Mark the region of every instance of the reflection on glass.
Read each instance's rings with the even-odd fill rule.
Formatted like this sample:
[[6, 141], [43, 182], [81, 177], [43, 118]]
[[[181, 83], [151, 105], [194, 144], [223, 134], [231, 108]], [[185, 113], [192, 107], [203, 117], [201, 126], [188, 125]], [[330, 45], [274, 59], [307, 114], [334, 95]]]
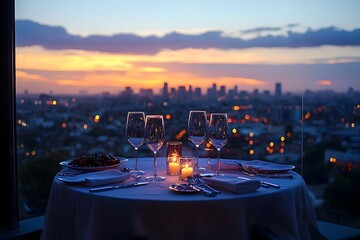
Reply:
[[220, 152], [222, 147], [227, 143], [228, 137], [228, 118], [226, 113], [212, 113], [210, 117], [209, 130], [208, 135], [210, 143], [216, 148], [218, 153], [217, 156], [217, 169], [216, 174], [220, 176]]
[[193, 110], [189, 112], [188, 125], [188, 132], [190, 141], [195, 145], [196, 149], [195, 160], [196, 158], [196, 171], [203, 171], [206, 169], [204, 168], [200, 168], [198, 164], [198, 150], [200, 145], [205, 141], [207, 133], [207, 126], [206, 111], [199, 111]]
[[145, 125], [145, 113], [143, 112], [128, 112], [127, 116], [126, 125], [126, 135], [130, 144], [134, 147], [135, 151], [135, 168], [129, 172], [134, 176], [142, 175], [146, 172], [138, 169], [138, 150], [140, 146], [144, 143]]
[[157, 173], [157, 151], [163, 146], [165, 139], [165, 133], [164, 120], [162, 115], [148, 115], [146, 116], [145, 127], [145, 142], [149, 149], [153, 151], [154, 155], [154, 171], [153, 176], [149, 176], [145, 178], [153, 181], [161, 181], [165, 180], [165, 177], [159, 176]]

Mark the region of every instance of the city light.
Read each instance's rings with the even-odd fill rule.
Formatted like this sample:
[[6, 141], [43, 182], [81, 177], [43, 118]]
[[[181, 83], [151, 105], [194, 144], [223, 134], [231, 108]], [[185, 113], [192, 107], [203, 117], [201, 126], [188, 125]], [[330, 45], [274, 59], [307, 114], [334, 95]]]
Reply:
[[94, 119], [95, 120], [93, 121], [98, 123], [100, 120], [100, 116], [99, 115], [95, 115]]
[[178, 140], [180, 140], [187, 132], [187, 130], [185, 129], [183, 129], [174, 137]]
[[239, 111], [240, 110], [240, 106], [236, 105], [237, 106], [233, 106], [233, 110], [235, 111]]

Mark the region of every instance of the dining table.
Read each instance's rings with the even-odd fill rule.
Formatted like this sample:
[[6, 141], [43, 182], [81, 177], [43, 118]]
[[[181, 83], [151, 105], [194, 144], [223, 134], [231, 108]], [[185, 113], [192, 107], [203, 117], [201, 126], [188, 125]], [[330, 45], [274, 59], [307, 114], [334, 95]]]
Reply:
[[[86, 240], [129, 239], [163, 240], [174, 239], [261, 239], [323, 239], [318, 229], [315, 211], [305, 182], [301, 175], [293, 169], [286, 172], [291, 178], [266, 177], [262, 175], [246, 174], [238, 169], [222, 169], [221, 174], [229, 176], [268, 182], [280, 186], [276, 187], [262, 185], [254, 191], [242, 193], [236, 193], [220, 187], [214, 187], [222, 193], [210, 196], [202, 191], [177, 191], [171, 187], [188, 182], [179, 179], [179, 176], [166, 174], [166, 157], [157, 157], [157, 173], [167, 178], [163, 181], [156, 181], [136, 187], [116, 188], [106, 191], [90, 191], [93, 187], [80, 183], [65, 182], [60, 179], [61, 170], [54, 178], [48, 200], [41, 237], [42, 240], [61, 240], [82, 239]], [[141, 182], [146, 182], [146, 176], [152, 176], [154, 172], [154, 159], [150, 157], [138, 158], [138, 165], [139, 169], [145, 170], [145, 174], [137, 178], [132, 176], [118, 183], [105, 184], [101, 186], [121, 186]], [[199, 158], [198, 163], [206, 169], [202, 176], [211, 178], [214, 171], [210, 166], [210, 162], [216, 159]], [[127, 169], [133, 169], [135, 161], [132, 157], [118, 168]], [[230, 161], [238, 161], [234, 159], [226, 159]]]

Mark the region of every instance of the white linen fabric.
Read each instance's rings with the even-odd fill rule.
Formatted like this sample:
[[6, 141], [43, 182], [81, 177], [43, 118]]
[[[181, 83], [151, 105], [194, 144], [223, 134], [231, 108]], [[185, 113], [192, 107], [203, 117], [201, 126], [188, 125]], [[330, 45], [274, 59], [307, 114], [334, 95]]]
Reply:
[[207, 178], [203, 178], [206, 183], [211, 186], [218, 187], [229, 190], [229, 191], [237, 193], [247, 193], [256, 191], [261, 185], [261, 181], [254, 179], [240, 179], [236, 177], [232, 176], [213, 176], [215, 177]]

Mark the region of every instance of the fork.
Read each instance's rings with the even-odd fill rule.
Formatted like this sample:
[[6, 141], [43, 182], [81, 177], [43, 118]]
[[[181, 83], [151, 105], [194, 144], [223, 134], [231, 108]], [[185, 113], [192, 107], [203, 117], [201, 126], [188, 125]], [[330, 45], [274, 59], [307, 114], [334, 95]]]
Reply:
[[65, 171], [63, 172], [58, 173], [59, 176], [75, 176], [87, 173], [88, 172], [80, 172], [78, 171], [68, 172]]
[[195, 178], [191, 177], [188, 177], [187, 179], [189, 184], [194, 187], [199, 189], [208, 196], [215, 196], [218, 195], [214, 192], [207, 189], [203, 186], [198, 185], [196, 182]]
[[281, 173], [283, 174], [269, 173], [260, 173], [258, 172], [250, 166], [245, 165], [247, 164], [238, 163], [240, 162], [231, 161], [237, 166], [238, 166], [241, 171], [242, 169], [242, 172], [250, 176], [258, 176], [268, 178], [293, 178], [295, 177], [291, 174]]
[[194, 178], [197, 185], [200, 185], [205, 187], [216, 194], [220, 194], [222, 192], [220, 191], [216, 189], [215, 189], [207, 184], [206, 183], [199, 175], [195, 176]]

